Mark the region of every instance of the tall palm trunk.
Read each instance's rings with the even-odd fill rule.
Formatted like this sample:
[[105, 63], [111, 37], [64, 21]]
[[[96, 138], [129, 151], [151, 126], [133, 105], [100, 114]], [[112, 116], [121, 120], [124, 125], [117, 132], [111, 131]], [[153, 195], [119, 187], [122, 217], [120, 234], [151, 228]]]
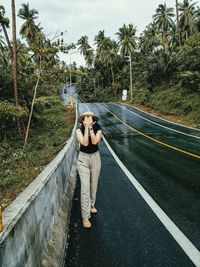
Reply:
[[12, 24], [13, 40], [13, 79], [14, 93], [15, 103], [17, 107], [19, 103], [18, 99], [18, 95], [17, 80], [17, 49], [16, 32], [16, 22], [15, 5], [15, 0], [12, 0]]
[[2, 24], [2, 26], [5, 38], [8, 46], [12, 56], [13, 53], [12, 47], [8, 36], [8, 34], [6, 28], [4, 24]]
[[116, 94], [115, 81], [114, 73], [112, 65], [110, 67], [112, 78], [112, 88], [113, 94], [115, 97], [116, 100]]
[[179, 16], [178, 5], [178, 0], [175, 0], [176, 4], [176, 19], [177, 23], [176, 24], [176, 33], [178, 37], [179, 47], [181, 45], [180, 30]]
[[169, 42], [167, 34], [167, 33], [166, 29], [163, 33], [162, 39], [163, 45], [165, 52], [167, 52], [169, 47]]

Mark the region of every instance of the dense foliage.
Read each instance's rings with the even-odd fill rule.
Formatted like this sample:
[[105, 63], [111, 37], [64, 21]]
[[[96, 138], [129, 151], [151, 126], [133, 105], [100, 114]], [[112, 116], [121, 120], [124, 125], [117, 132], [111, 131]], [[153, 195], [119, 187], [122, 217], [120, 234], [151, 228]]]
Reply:
[[[106, 36], [103, 30], [98, 33], [94, 39], [94, 43], [97, 47], [95, 53], [91, 48], [87, 36], [81, 37], [77, 44], [87, 63], [87, 67], [83, 70], [86, 74], [79, 83], [79, 91], [86, 101], [113, 101], [121, 98], [122, 89], [127, 89], [129, 92], [129, 99], [150, 105], [152, 102], [142, 100], [141, 95], [145, 95], [145, 99], [153, 98], [157, 99], [157, 94], [163, 95], [165, 99], [174, 95], [174, 101], [177, 99], [177, 114], [183, 111], [181, 107], [189, 100], [190, 104], [196, 106], [196, 98], [199, 102], [200, 86], [200, 9], [193, 0], [181, 0], [177, 6], [177, 10], [164, 4], [160, 4], [153, 15], [152, 22], [148, 25], [140, 36], [136, 36], [136, 28], [131, 24], [121, 26], [116, 34], [116, 41]], [[158, 101], [157, 105], [153, 105], [153, 107], [162, 108], [165, 103]], [[131, 64], [132, 79], [133, 85], [130, 91], [130, 66]], [[193, 108], [187, 108], [189, 113]], [[178, 98], [181, 94], [181, 99]]]
[[[63, 104], [60, 98], [60, 91], [69, 69], [64, 63], [59, 60], [58, 52], [68, 53], [69, 49], [75, 46], [72, 44], [64, 44], [63, 37], [64, 32], [57, 32], [52, 39], [46, 37], [40, 24], [36, 22], [38, 11], [30, 8], [28, 3], [22, 5], [18, 13], [18, 19], [23, 19], [24, 22], [19, 30], [21, 39], [15, 39], [16, 29], [13, 29], [12, 41], [7, 32], [10, 22], [6, 15], [6, 11], [4, 7], [0, 5], [0, 170], [1, 174], [0, 183], [0, 205], [6, 207], [41, 171], [45, 165], [49, 163], [62, 148], [65, 144], [71, 133], [72, 128], [74, 124], [74, 113]], [[15, 20], [14, 16], [11, 20]]]
[[[156, 10], [151, 22], [146, 27], [141, 35], [137, 37], [137, 28], [132, 24], [122, 25], [119, 29], [114, 40], [105, 35], [104, 30], [99, 31], [94, 39], [95, 51], [89, 43], [87, 36], [82, 36], [77, 43], [77, 47], [84, 56], [86, 61], [87, 67], [77, 67], [75, 63], [69, 66], [59, 60], [58, 55], [59, 51], [67, 52], [76, 46], [64, 44], [62, 32], [50, 40], [44, 35], [41, 24], [37, 23], [38, 11], [30, 8], [29, 4], [23, 4], [18, 12], [18, 18], [24, 21], [19, 31], [23, 41], [17, 40], [17, 89], [13, 83], [13, 76], [12, 59], [15, 52], [13, 44], [8, 37], [7, 30], [9, 26], [9, 20], [6, 16], [6, 12], [3, 6], [0, 7], [0, 92], [1, 139], [5, 138], [15, 132], [18, 123], [21, 129], [25, 128], [30, 114], [32, 102], [42, 96], [48, 97], [56, 93], [52, 91], [48, 81], [59, 84], [65, 80], [65, 75], [71, 71], [71, 82], [76, 82], [81, 95], [87, 101], [115, 101], [121, 99], [122, 89], [128, 89], [130, 101], [140, 99], [141, 90], [142, 94], [152, 96], [159, 91], [166, 95], [165, 89], [171, 96], [169, 89], [177, 95], [184, 90], [183, 98], [190, 94], [199, 96], [200, 90], [200, 9], [194, 0], [180, 0], [175, 9], [164, 4], [160, 4]], [[32, 116], [33, 123], [37, 118], [37, 108]], [[130, 85], [130, 67], [132, 75], [132, 85]], [[39, 87], [35, 88], [39, 75]], [[16, 94], [19, 99], [19, 108], [17, 104]], [[36, 99], [32, 97], [36, 91]]]
[[[37, 124], [38, 120], [38, 110], [41, 109], [37, 106], [43, 103], [37, 99], [45, 96], [47, 101], [51, 102], [51, 97], [59, 95], [60, 86], [64, 81], [66, 73], [69, 69], [59, 60], [58, 53], [61, 51], [67, 53], [69, 49], [73, 47], [73, 44], [69, 45], [64, 43], [62, 36], [64, 32], [56, 33], [52, 39], [47, 38], [43, 32], [40, 24], [36, 22], [38, 11], [30, 8], [28, 3], [22, 5], [18, 12], [18, 17], [24, 21], [19, 31], [23, 41], [18, 39], [16, 43], [16, 50], [14, 44], [14, 36], [10, 39], [7, 32], [10, 22], [6, 15], [6, 11], [4, 7], [0, 5], [0, 120], [0, 137], [1, 141], [8, 141], [18, 134], [23, 139], [26, 133], [32, 125]], [[14, 54], [16, 54], [17, 63], [15, 68], [13, 63], [14, 59]], [[14, 74], [15, 72], [17, 83], [14, 82]], [[29, 127], [27, 127], [29, 118], [31, 122]], [[33, 110], [30, 109], [34, 106]], [[36, 101], [37, 105], [35, 106]]]

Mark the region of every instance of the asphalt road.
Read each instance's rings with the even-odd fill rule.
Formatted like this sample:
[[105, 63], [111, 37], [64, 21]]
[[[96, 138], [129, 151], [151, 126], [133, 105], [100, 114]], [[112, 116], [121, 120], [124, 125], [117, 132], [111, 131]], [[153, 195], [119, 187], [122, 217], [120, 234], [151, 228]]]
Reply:
[[[195, 129], [190, 129], [158, 119], [128, 106], [121, 106], [114, 104], [79, 104], [79, 112], [81, 113], [89, 109], [99, 116], [105, 137], [116, 154], [126, 167], [166, 214], [199, 251], [200, 249], [200, 157], [200, 144], [199, 131]], [[66, 261], [65, 266], [132, 266], [140, 267], [145, 266], [195, 266], [184, 251], [150, 208], [118, 165], [103, 142], [101, 142], [100, 149], [102, 160], [102, 170], [100, 178], [97, 199], [98, 214], [92, 220], [93, 227], [90, 231], [83, 229], [81, 223], [79, 191], [80, 187], [78, 182], [72, 211]]]

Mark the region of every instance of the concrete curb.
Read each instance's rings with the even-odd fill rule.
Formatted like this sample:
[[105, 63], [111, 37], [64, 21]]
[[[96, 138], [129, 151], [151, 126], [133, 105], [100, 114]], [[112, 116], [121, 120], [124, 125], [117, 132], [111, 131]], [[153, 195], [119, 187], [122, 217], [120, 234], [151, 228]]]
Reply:
[[73, 165], [75, 165], [77, 154], [77, 145], [75, 133], [77, 126], [77, 107], [76, 110], [76, 121], [70, 138], [65, 146], [56, 157], [37, 177], [3, 212], [3, 218], [4, 230], [0, 235], [0, 267], [21, 267], [25, 266], [32, 267], [42, 266], [42, 257], [50, 239], [51, 231], [64, 198], [65, 194], [72, 200], [76, 177], [76, 170], [72, 170]]

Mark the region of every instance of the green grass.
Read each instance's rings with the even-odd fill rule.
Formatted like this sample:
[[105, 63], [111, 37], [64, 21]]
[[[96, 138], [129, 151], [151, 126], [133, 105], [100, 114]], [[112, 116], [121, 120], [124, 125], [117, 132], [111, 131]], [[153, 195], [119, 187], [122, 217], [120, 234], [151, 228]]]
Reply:
[[159, 88], [151, 92], [145, 89], [134, 90], [133, 93], [134, 98], [134, 102], [154, 109], [158, 111], [162, 114], [165, 115], [182, 116], [187, 117], [187, 121], [191, 121], [191, 126], [200, 127], [200, 92], [190, 93], [176, 86], [165, 89]]
[[37, 176], [44, 168], [57, 154], [64, 146], [71, 134], [72, 129], [74, 125], [75, 113], [68, 110], [59, 100], [54, 103], [45, 107], [41, 110], [37, 109], [37, 104], [36, 107], [37, 113], [31, 125], [31, 128], [27, 146], [23, 150], [23, 141], [22, 137], [17, 137], [5, 142], [5, 141], [0, 144], [0, 171], [1, 175], [0, 182], [0, 205], [4, 208], [12, 202], [20, 192], [24, 190], [30, 182], [34, 180]]

